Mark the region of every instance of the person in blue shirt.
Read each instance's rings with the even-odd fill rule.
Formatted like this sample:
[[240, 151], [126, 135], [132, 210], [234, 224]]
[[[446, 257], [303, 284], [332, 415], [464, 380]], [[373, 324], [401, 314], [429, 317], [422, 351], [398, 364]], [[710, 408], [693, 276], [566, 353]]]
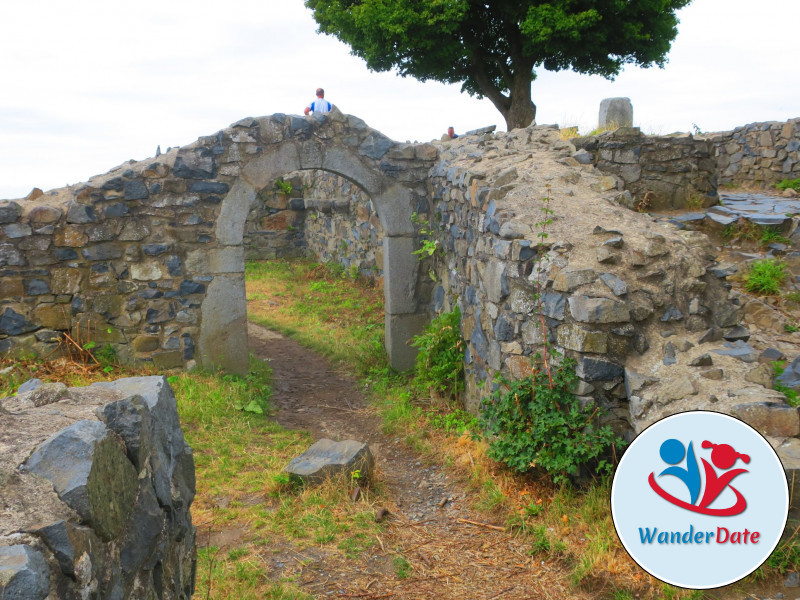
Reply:
[[324, 89], [319, 87], [316, 91], [316, 99], [307, 106], [304, 110], [304, 115], [309, 115], [310, 113], [319, 114], [323, 114], [329, 112], [332, 107], [331, 103], [324, 99]]

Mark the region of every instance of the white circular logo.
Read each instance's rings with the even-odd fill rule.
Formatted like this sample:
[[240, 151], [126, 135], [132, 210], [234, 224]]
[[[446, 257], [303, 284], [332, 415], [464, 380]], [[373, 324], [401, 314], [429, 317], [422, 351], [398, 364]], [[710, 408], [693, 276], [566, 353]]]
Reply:
[[614, 477], [611, 495], [612, 518], [619, 537], [627, 552], [643, 569], [660, 580], [679, 587], [705, 589], [728, 585], [748, 575], [765, 561], [777, 545], [785, 528], [789, 505], [788, 487], [783, 466], [769, 443], [750, 426], [728, 415], [703, 411], [693, 411], [674, 415], [652, 424], [633, 441], [623, 456]]

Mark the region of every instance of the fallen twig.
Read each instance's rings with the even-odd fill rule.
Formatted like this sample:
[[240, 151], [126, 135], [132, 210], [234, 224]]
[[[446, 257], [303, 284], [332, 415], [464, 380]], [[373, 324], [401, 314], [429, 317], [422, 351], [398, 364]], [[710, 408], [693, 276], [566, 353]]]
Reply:
[[331, 409], [338, 410], [344, 412], [348, 412], [353, 413], [360, 412], [356, 410], [339, 407], [329, 405], [325, 404], [320, 404], [316, 406], [318, 407]]
[[487, 598], [486, 600], [492, 600], [514, 589], [515, 585], [510, 587], [498, 593]]
[[499, 531], [505, 531], [505, 528], [498, 526], [485, 523], [478, 522], [465, 519], [460, 519], [460, 518], [455, 521], [459, 522], [473, 525], [487, 528]]

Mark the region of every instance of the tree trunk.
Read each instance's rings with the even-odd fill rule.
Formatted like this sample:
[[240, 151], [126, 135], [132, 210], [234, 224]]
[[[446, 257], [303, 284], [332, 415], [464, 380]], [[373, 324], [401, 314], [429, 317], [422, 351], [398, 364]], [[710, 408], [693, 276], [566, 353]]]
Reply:
[[523, 128], [527, 127], [533, 123], [536, 115], [536, 107], [531, 98], [531, 81], [529, 71], [522, 70], [522, 74], [517, 73], [514, 77], [512, 88], [509, 94], [509, 104], [507, 109], [500, 111], [505, 119], [508, 132], [517, 128]]
[[511, 104], [508, 110], [501, 112], [506, 122], [506, 127], [508, 131], [518, 128], [523, 128], [527, 127], [533, 123], [536, 115], [536, 107], [529, 97], [520, 99], [512, 94], [511, 99]]
[[[531, 82], [530, 75], [526, 74], [526, 76], [514, 75], [512, 87], [508, 96], [501, 93], [480, 70], [476, 74], [476, 78], [485, 96], [489, 98], [505, 119], [507, 130], [527, 127], [535, 120], [536, 108], [531, 99]], [[525, 68], [521, 72], [526, 73]]]

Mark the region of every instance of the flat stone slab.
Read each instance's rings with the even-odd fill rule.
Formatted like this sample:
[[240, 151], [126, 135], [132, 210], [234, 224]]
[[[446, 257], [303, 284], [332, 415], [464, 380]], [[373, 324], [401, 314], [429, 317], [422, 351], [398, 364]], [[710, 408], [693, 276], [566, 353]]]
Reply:
[[800, 415], [797, 408], [784, 404], [769, 402], [754, 402], [739, 404], [733, 407], [732, 414], [744, 421], [764, 435], [774, 437], [794, 437], [800, 434]]
[[757, 362], [758, 354], [755, 349], [745, 342], [739, 340], [732, 343], [727, 341], [724, 345], [726, 348], [713, 350], [711, 351], [721, 355], [731, 356], [747, 363]]
[[722, 193], [719, 198], [722, 204], [710, 207], [706, 210], [698, 210], [677, 215], [672, 215], [668, 218], [671, 222], [685, 226], [689, 226], [704, 219], [707, 223], [723, 226], [734, 224], [741, 218], [759, 226], [786, 229], [791, 219], [788, 215], [800, 214], [800, 199], [788, 199], [781, 197], [762, 194], [738, 194]]
[[374, 469], [374, 459], [367, 444], [353, 440], [347, 440], [338, 442], [328, 439], [321, 439], [312, 445], [307, 451], [296, 457], [285, 467], [284, 472], [288, 473], [292, 480], [305, 484], [314, 485], [322, 483], [326, 480], [343, 472], [349, 478], [357, 469], [360, 473], [360, 479], [371, 481]]

